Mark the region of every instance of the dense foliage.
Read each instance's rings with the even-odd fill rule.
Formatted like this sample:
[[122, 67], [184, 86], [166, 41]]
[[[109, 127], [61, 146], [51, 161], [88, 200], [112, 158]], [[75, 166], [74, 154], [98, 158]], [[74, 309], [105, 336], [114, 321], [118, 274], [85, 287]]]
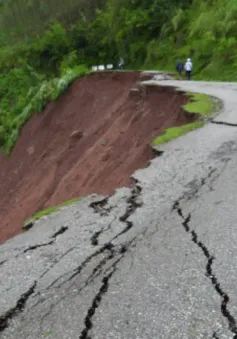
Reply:
[[191, 56], [194, 62], [195, 68], [195, 75], [197, 79], [218, 80], [237, 80], [237, 6], [236, 0], [193, 0], [191, 5], [186, 8], [177, 8], [175, 14], [172, 18], [171, 22], [168, 22], [163, 26], [160, 39], [153, 40], [147, 50], [147, 65], [152, 65], [157, 60], [157, 64], [164, 68], [171, 68], [178, 57], [184, 59], [188, 56]]
[[119, 56], [124, 57], [127, 68], [158, 68], [173, 70], [177, 59], [185, 59], [190, 56], [194, 62], [194, 69], [196, 78], [231, 80], [237, 79], [237, 19], [237, 0], [89, 0], [13, 0], [0, 0], [0, 70], [1, 74], [0, 83], [0, 147], [9, 152], [17, 137], [22, 124], [35, 112], [40, 111], [47, 102], [56, 98], [61, 92], [76, 76], [86, 73], [93, 64], [117, 63]]

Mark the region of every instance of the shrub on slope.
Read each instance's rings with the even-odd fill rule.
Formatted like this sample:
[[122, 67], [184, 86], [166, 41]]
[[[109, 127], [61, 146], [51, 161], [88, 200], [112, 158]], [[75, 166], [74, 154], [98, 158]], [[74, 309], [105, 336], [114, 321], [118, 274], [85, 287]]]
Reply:
[[12, 79], [14, 80], [14, 85], [10, 87], [8, 92], [6, 92], [4, 98], [0, 102], [0, 146], [5, 152], [9, 154], [19, 135], [21, 127], [26, 123], [33, 113], [41, 112], [47, 103], [57, 99], [64, 90], [78, 77], [88, 73], [88, 69], [84, 66], [78, 66], [71, 69], [65, 69], [61, 77], [49, 79], [50, 80], [44, 79], [32, 71], [26, 78], [24, 83], [24, 78], [18, 78], [18, 74], [22, 74], [22, 69], [16, 69], [2, 80], [2, 83], [0, 79], [0, 89], [1, 85], [5, 89], [4, 85], [10, 84]]

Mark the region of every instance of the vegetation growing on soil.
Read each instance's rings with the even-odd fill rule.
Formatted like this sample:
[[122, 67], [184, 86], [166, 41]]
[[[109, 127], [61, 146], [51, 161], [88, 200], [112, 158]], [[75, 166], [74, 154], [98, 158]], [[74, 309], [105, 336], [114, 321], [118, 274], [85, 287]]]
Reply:
[[177, 59], [185, 60], [188, 56], [192, 58], [194, 63], [194, 78], [199, 79], [237, 80], [237, 2], [233, 0], [218, 0], [214, 1], [194, 0], [90, 0], [71, 0], [66, 2], [62, 0], [12, 0], [0, 1], [0, 148], [9, 153], [17, 138], [21, 127], [34, 112], [40, 111], [49, 100], [54, 100], [70, 83], [75, 77], [88, 72], [92, 64], [104, 64], [111, 63], [116, 64], [120, 56], [124, 57], [127, 67], [132, 68], [163, 69], [173, 71]]
[[177, 127], [172, 127], [165, 130], [163, 134], [157, 138], [153, 139], [152, 144], [153, 146], [162, 144], [166, 143], [183, 135], [187, 134], [187, 133], [203, 126], [205, 118], [210, 118], [214, 112], [215, 106], [210, 97], [207, 95], [199, 93], [188, 93], [189, 98], [189, 102], [183, 106], [184, 110], [189, 113], [198, 114], [200, 119], [194, 122]]
[[[41, 218], [41, 217], [49, 215], [57, 211], [61, 208], [72, 204], [82, 199], [80, 198], [73, 198], [73, 199], [66, 201], [58, 205], [47, 208], [44, 210], [40, 211], [35, 214], [24, 223], [25, 226], [26, 225], [30, 222]], [[24, 230], [24, 225], [23, 227]]]
[[200, 93], [187, 93], [190, 98], [188, 103], [185, 105], [183, 107], [185, 111], [191, 113], [198, 114], [202, 117], [208, 118], [208, 117], [212, 116], [215, 106], [210, 97], [207, 95]]
[[[19, 70], [13, 69], [5, 79], [4, 77], [5, 83], [0, 81], [0, 91], [5, 94], [4, 100], [0, 100], [0, 146], [8, 155], [18, 138], [21, 127], [26, 123], [33, 113], [41, 112], [47, 103], [57, 99], [64, 90], [72, 83], [75, 78], [88, 73], [88, 69], [83, 66], [78, 66], [64, 71], [60, 77], [56, 77], [48, 80], [36, 74], [29, 66]], [[24, 81], [29, 84], [29, 87], [25, 87]], [[12, 86], [8, 88], [12, 81], [13, 82]]]
[[203, 126], [205, 122], [201, 121], [197, 121], [195, 122], [183, 125], [179, 127], [173, 127], [166, 129], [162, 135], [158, 137], [153, 140], [152, 145], [154, 146], [166, 143], [183, 135], [187, 134], [187, 133]]

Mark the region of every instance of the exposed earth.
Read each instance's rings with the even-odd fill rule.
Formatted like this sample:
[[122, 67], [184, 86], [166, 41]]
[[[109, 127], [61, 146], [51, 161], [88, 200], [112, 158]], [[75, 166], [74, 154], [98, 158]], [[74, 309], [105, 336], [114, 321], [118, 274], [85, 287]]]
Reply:
[[163, 85], [180, 87], [183, 91], [202, 92], [223, 100], [223, 109], [215, 119], [201, 128], [158, 148], [161, 155], [151, 160], [150, 166], [136, 171], [132, 176], [135, 183], [135, 187], [119, 188], [108, 198], [97, 195], [90, 196], [51, 215], [37, 221], [30, 230], [11, 239], [0, 246], [0, 339], [128, 339], [237, 339], [237, 333], [237, 229], [236, 225], [237, 187], [237, 84], [185, 81], [150, 81], [146, 84], [156, 86]]
[[[187, 102], [187, 97], [171, 88], [152, 86], [140, 86], [140, 72], [130, 72], [110, 73], [106, 72], [91, 75], [76, 81], [70, 89], [57, 101], [48, 105], [42, 113], [35, 115], [25, 126], [10, 158], [0, 155], [0, 244], [21, 231], [24, 221], [38, 211], [76, 197], [83, 197], [93, 193], [109, 195], [118, 187], [130, 186], [130, 176], [137, 169], [146, 166], [153, 155], [150, 145], [153, 138], [161, 134], [168, 127], [181, 125], [193, 120], [194, 116], [184, 112], [181, 106]], [[148, 73], [143, 80], [151, 77]]]

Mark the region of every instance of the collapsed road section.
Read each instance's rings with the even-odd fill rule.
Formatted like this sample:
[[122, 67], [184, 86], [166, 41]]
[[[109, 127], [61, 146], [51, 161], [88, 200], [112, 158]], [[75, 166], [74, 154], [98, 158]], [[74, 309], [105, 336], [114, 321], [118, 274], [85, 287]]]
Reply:
[[[117, 338], [206, 339], [236, 339], [237, 299], [235, 285], [237, 277], [236, 227], [237, 155], [236, 129], [228, 126], [209, 123], [205, 127], [176, 140], [162, 148], [158, 153], [163, 155], [150, 161], [150, 165], [132, 174], [134, 187], [117, 189], [115, 193], [108, 197], [92, 195], [34, 223], [30, 229], [0, 246], [0, 291], [1, 339], [35, 339], [47, 337], [60, 339], [77, 338], [113, 339]], [[229, 123], [237, 103], [234, 94], [237, 88], [216, 84], [200, 85], [189, 83], [190, 90], [197, 89], [215, 94], [216, 87], [225, 105]]]
[[103, 72], [90, 75], [76, 81], [66, 93], [57, 101], [49, 104], [44, 111], [33, 116], [21, 131], [21, 135], [10, 157], [0, 154], [0, 221], [0, 243], [20, 232], [25, 221], [37, 212], [71, 199], [77, 197], [84, 197], [92, 193], [111, 195], [117, 187], [130, 186], [130, 177], [136, 169], [144, 167], [154, 156], [150, 145], [153, 138], [158, 136], [167, 128], [171, 126], [178, 126], [194, 120], [195, 117], [185, 113], [181, 106], [187, 102], [187, 97], [171, 88], [151, 87], [144, 91], [140, 85], [140, 72]]

